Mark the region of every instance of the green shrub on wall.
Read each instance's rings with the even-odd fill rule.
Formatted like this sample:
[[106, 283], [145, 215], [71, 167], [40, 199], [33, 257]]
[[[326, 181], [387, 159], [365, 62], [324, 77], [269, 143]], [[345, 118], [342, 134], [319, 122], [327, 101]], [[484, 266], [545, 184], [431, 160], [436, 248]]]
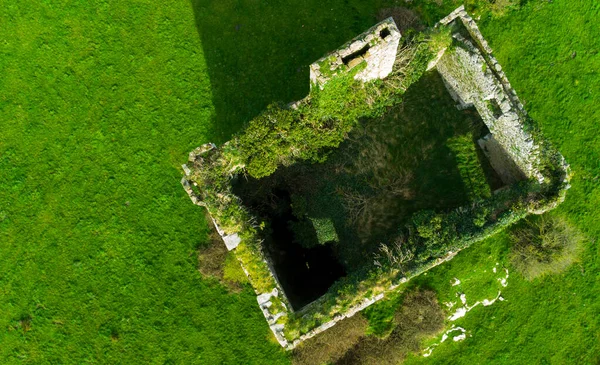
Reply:
[[399, 65], [386, 81], [381, 80], [364, 83], [354, 79], [354, 75], [361, 70], [361, 66], [356, 67], [349, 73], [338, 76], [330, 80], [322, 90], [318, 87], [313, 87], [308, 98], [300, 102], [296, 109], [277, 104], [270, 105], [266, 111], [250, 122], [244, 130], [232, 143], [240, 154], [248, 173], [255, 178], [269, 176], [281, 165], [288, 166], [298, 160], [305, 160], [322, 163], [327, 157], [327, 152], [337, 147], [361, 118], [381, 116], [389, 106], [396, 104], [401, 100], [401, 96], [409, 85], [419, 79], [425, 70], [432, 53], [426, 40], [422, 38], [415, 40], [401, 48], [401, 52], [409, 53], [404, 63]]
[[316, 232], [319, 244], [324, 244], [330, 242], [338, 242], [338, 236], [333, 223], [331, 219], [327, 218], [309, 218]]

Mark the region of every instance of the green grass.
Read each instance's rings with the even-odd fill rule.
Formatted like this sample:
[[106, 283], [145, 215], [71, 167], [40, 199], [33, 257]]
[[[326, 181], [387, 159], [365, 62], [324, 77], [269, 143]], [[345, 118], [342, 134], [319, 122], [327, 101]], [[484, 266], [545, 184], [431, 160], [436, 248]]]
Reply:
[[[192, 205], [179, 185], [180, 167], [191, 149], [207, 141], [222, 142], [273, 101], [287, 102], [303, 97], [308, 90], [308, 65], [373, 24], [384, 1], [283, 2], [227, 1], [126, 2], [36, 2], [7, 0], [0, 11], [0, 313], [0, 364], [165, 363], [287, 363], [287, 356], [273, 340], [250, 288], [233, 295], [212, 280], [205, 280], [197, 273], [197, 247], [206, 241], [207, 229], [202, 210]], [[583, 252], [582, 263], [563, 274], [530, 283], [512, 274], [504, 294], [507, 301], [472, 310], [460, 324], [473, 333], [465, 341], [437, 347], [428, 363], [597, 363], [600, 350], [599, 258], [600, 141], [597, 137], [600, 99], [598, 5], [591, 1], [530, 1], [524, 7], [501, 18], [481, 19], [482, 29], [518, 93], [548, 138], [555, 142], [575, 170], [573, 185], [559, 211], [593, 240]], [[492, 289], [486, 275], [477, 275], [496, 261], [507, 264], [508, 241], [503, 235], [466, 250], [450, 263], [426, 274], [442, 299], [455, 295], [448, 281], [460, 277], [469, 298], [485, 298]], [[451, 2], [422, 1], [413, 5], [430, 25], [456, 6]]]
[[[590, 237], [578, 265], [573, 265], [566, 273], [528, 282], [513, 271], [507, 288], [502, 290], [505, 300], [490, 307], [478, 307], [457, 323], [473, 335], [460, 343], [448, 342], [437, 348], [429, 358], [415, 358], [407, 363], [445, 363], [462, 364], [483, 363], [592, 364], [600, 362], [600, 279], [599, 241], [600, 233], [600, 212], [597, 208], [600, 198], [600, 140], [598, 136], [598, 121], [600, 117], [597, 106], [600, 102], [600, 76], [597, 71], [600, 67], [600, 30], [593, 22], [600, 14], [600, 3], [563, 1], [531, 1], [519, 11], [510, 12], [502, 19], [482, 19], [482, 30], [530, 114], [539, 124], [545, 136], [555, 143], [570, 164], [575, 174], [566, 200], [555, 213], [564, 216]], [[456, 276], [464, 282], [481, 283], [465, 290], [468, 298], [489, 298], [494, 285], [484, 283], [495, 260], [510, 268], [508, 259], [509, 245], [508, 237], [504, 234], [467, 249], [451, 262], [428, 273], [425, 282], [437, 289], [443, 301], [452, 296], [456, 288], [450, 287], [450, 280]]]
[[449, 141], [448, 146], [452, 150], [456, 157], [458, 168], [468, 196], [471, 201], [486, 199], [491, 197], [491, 189], [487, 182], [485, 170], [480, 162], [479, 151], [480, 151], [472, 134], [465, 134], [465, 135], [454, 137]]
[[202, 210], [192, 205], [179, 185], [180, 167], [192, 148], [209, 141], [221, 142], [272, 101], [290, 101], [304, 96], [308, 89], [308, 64], [373, 24], [381, 3], [335, 1], [325, 13], [322, 2], [283, 2], [262, 5], [254, 1], [178, 1], [165, 4], [147, 1], [94, 3], [6, 1], [0, 15], [0, 277], [0, 363], [287, 363], [287, 355], [275, 344], [249, 286], [239, 295], [232, 295], [212, 280], [203, 280], [197, 270], [197, 247], [207, 242], [207, 229]]
[[0, 242], [0, 364], [169, 363], [287, 363], [286, 356], [272, 337], [249, 286], [239, 295], [230, 295], [221, 285], [202, 279], [197, 270], [196, 248], [206, 241], [207, 229], [202, 210], [192, 205], [179, 184], [180, 166], [189, 150], [215, 136], [212, 121], [215, 112], [207, 67], [190, 4], [182, 0], [165, 5], [152, 2], [36, 3], [3, 2], [0, 22]]

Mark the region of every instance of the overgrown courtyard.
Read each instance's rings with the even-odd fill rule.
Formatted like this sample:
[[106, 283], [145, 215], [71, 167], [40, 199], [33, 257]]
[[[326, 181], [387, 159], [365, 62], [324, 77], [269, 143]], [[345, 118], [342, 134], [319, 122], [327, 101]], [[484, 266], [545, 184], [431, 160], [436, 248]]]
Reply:
[[358, 270], [377, 257], [382, 243], [395, 240], [399, 228], [406, 224], [413, 213], [426, 209], [441, 210], [453, 208], [491, 196], [491, 191], [501, 187], [502, 183], [477, 145], [477, 140], [489, 132], [474, 109], [457, 110], [438, 73], [433, 70], [409, 87], [401, 103], [393, 107], [382, 117], [364, 119], [349, 135], [347, 140], [329, 155], [324, 163], [296, 163], [289, 167], [281, 167], [272, 175], [259, 179], [248, 176], [239, 177], [233, 191], [267, 227], [265, 241], [287, 296], [299, 308], [323, 295], [334, 281], [349, 272]]

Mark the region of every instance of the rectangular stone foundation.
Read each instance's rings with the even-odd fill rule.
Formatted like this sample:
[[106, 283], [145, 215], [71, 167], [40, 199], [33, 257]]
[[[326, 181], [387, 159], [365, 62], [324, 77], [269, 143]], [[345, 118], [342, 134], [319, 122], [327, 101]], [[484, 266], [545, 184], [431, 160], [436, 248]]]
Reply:
[[[426, 262], [409, 273], [398, 273], [376, 284], [361, 282], [368, 289], [358, 295], [354, 291], [350, 300], [340, 299], [339, 294], [328, 293], [294, 313], [268, 258], [260, 249], [252, 251], [250, 263], [245, 265], [240, 251], [244, 246], [245, 231], [240, 231], [241, 225], [231, 225], [227, 228], [227, 217], [219, 222], [216, 213], [235, 206], [237, 197], [229, 191], [218, 191], [219, 202], [212, 205], [203, 201], [199, 185], [194, 181], [197, 170], [210, 169], [211, 161], [223, 162], [214, 157], [231, 146], [226, 144], [218, 148], [210, 143], [190, 152], [189, 165], [182, 166], [186, 176], [180, 181], [193, 203], [199, 206], [206, 207], [227, 247], [235, 253], [244, 271], [254, 286], [258, 304], [279, 344], [289, 351], [305, 340], [333, 326], [339, 321], [352, 316], [381, 299], [411, 278], [454, 257], [458, 250], [499, 231], [504, 226], [521, 218], [529, 213], [539, 214], [554, 207], [564, 199], [564, 192], [568, 187], [568, 166], [558, 153], [555, 168], [564, 172], [564, 179], [558, 182], [560, 188], [551, 199], [545, 197], [542, 204], [527, 206], [527, 212], [520, 211], [500, 222], [491, 223], [487, 230], [465, 238], [465, 245], [451, 250], [447, 247], [438, 255], [429, 257]], [[453, 50], [442, 50], [429, 62], [428, 69], [435, 69], [442, 76], [449, 92], [460, 108], [475, 108], [491, 133], [477, 142], [504, 184], [509, 185], [527, 179], [538, 182], [540, 186], [548, 181], [539, 168], [541, 148], [526, 129], [527, 114], [475, 23], [461, 6], [438, 24], [453, 27], [453, 41], [456, 46]], [[318, 85], [321, 89], [333, 77], [348, 72], [359, 64], [366, 63], [365, 68], [355, 75], [355, 79], [365, 82], [386, 77], [393, 71], [401, 35], [390, 17], [349, 42], [344, 46], [320, 59], [310, 66], [311, 87]], [[244, 173], [244, 165], [238, 160], [220, 165], [228, 166], [227, 178]], [[475, 202], [469, 206], [459, 207], [454, 211], [464, 214], [481, 202]], [[267, 285], [255, 285], [253, 276], [267, 278]], [[302, 322], [301, 326], [289, 319], [293, 315]], [[245, 216], [245, 222], [252, 221], [254, 217]], [[297, 108], [298, 102], [290, 104], [289, 108]], [[439, 216], [453, 212], [435, 212]], [[336, 302], [328, 307], [321, 304]], [[205, 184], [204, 189], [210, 189], [210, 184]]]

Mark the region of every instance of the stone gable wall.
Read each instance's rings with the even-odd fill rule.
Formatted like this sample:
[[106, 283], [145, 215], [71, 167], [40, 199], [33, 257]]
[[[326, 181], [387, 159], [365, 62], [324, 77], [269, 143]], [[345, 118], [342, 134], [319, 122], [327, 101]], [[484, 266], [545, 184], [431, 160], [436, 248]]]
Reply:
[[366, 67], [355, 75], [355, 79], [365, 82], [386, 77], [392, 72], [401, 35], [393, 19], [389, 17], [347, 43], [337, 50], [326, 55], [309, 66], [311, 86], [317, 85], [321, 88], [334, 76], [348, 71], [366, 61]]
[[502, 148], [494, 148], [486, 151], [494, 167], [510, 166], [511, 162], [502, 160], [511, 159], [520, 171], [505, 173], [498, 171], [505, 183], [510, 184], [521, 175], [528, 178], [535, 178], [542, 184], [545, 179], [536, 166], [539, 159], [539, 146], [535, 144], [531, 134], [526, 131], [526, 112], [503, 72], [501, 67], [495, 59], [489, 46], [481, 34], [476, 24], [461, 6], [449, 16], [443, 19], [439, 24], [452, 25], [459, 22], [468, 32], [471, 37], [467, 38], [459, 32], [455, 32], [453, 36], [456, 46], [451, 50], [447, 50], [435, 66], [442, 77], [450, 93], [461, 107], [474, 106], [491, 132], [494, 140]]

